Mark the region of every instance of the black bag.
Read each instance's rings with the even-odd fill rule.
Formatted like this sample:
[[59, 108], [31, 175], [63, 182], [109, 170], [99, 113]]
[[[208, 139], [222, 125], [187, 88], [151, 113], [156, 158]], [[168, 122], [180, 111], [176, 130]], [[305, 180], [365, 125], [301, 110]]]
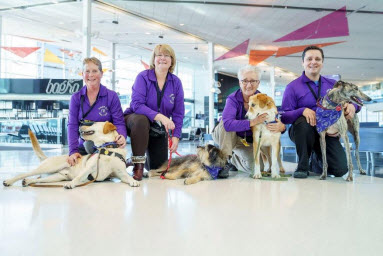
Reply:
[[166, 135], [166, 130], [164, 126], [159, 124], [159, 123], [155, 121], [156, 122], [151, 123], [150, 129], [149, 132], [149, 136], [152, 137], [158, 138], [163, 137]]

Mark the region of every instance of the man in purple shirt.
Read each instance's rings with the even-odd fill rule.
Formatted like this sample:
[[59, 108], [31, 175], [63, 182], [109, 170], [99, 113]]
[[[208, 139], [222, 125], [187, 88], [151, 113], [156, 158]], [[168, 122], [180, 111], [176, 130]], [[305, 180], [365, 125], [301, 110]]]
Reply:
[[[173, 49], [169, 45], [164, 44], [156, 46], [152, 53], [150, 64], [150, 69], [141, 72], [137, 76], [132, 89], [132, 100], [128, 109], [124, 112], [128, 135], [130, 136], [133, 155], [131, 161], [134, 166], [133, 171], [133, 178], [137, 180], [141, 180], [143, 175], [144, 163], [147, 170], [156, 169], [168, 159], [168, 137], [166, 131], [172, 130], [171, 146], [169, 144], [169, 149], [171, 153], [176, 152], [181, 134], [185, 109], [184, 104], [184, 94], [181, 80], [173, 73], [176, 63], [176, 57]], [[157, 121], [161, 125], [155, 125]]]
[[[245, 116], [249, 107], [249, 98], [253, 95], [259, 93], [258, 89], [260, 82], [260, 71], [255, 66], [247, 65], [247, 66], [240, 68], [238, 72], [238, 77], [240, 84], [240, 88], [227, 97], [225, 106], [222, 115], [222, 119], [214, 129], [212, 135], [214, 142], [218, 144], [222, 151], [224, 151], [229, 157], [229, 162], [219, 176], [222, 177], [227, 177], [230, 169], [231, 171], [234, 167], [230, 165], [234, 165], [236, 169], [249, 173], [253, 173], [254, 164], [253, 149], [252, 144], [253, 140], [251, 127], [264, 122], [267, 118], [267, 114], [262, 114], [252, 120], [248, 120]], [[277, 122], [267, 124], [267, 128], [273, 132], [281, 132], [285, 130], [285, 125], [277, 119]]]
[[[289, 130], [289, 137], [296, 145], [296, 150], [299, 158], [297, 170], [293, 173], [295, 178], [307, 178], [310, 169], [309, 160], [313, 150], [316, 154], [312, 156], [312, 165], [321, 161], [321, 152], [318, 132], [316, 130], [316, 117], [315, 112], [317, 99], [324, 96], [327, 90], [332, 88], [336, 81], [331, 79], [325, 78], [319, 74], [323, 66], [324, 57], [323, 50], [316, 46], [309, 46], [303, 52], [302, 56], [304, 71], [302, 75], [287, 85], [283, 96], [282, 105], [282, 114], [281, 119], [284, 124], [292, 124]], [[339, 137], [333, 137], [326, 135], [328, 172], [338, 177], [343, 176], [347, 171], [347, 162], [345, 153], [340, 143]], [[344, 113], [347, 119], [352, 118], [356, 112], [360, 111], [360, 108], [352, 104], [347, 104]], [[312, 166], [311, 170], [317, 170], [316, 166]]]

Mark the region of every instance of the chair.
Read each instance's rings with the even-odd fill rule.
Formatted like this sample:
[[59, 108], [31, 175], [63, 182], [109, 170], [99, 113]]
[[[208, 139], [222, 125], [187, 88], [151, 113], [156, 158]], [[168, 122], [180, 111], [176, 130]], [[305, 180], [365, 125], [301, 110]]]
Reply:
[[371, 175], [375, 175], [375, 166], [377, 166], [375, 158], [377, 153], [378, 154], [383, 153], [383, 145], [381, 141], [380, 141], [383, 137], [383, 128], [362, 127], [364, 128], [360, 128], [359, 134], [360, 136], [360, 141], [359, 152], [366, 152], [367, 160], [367, 169], [365, 170], [369, 173], [369, 167], [371, 164]]
[[295, 156], [295, 162], [298, 163], [298, 156], [296, 152], [296, 147], [294, 143], [290, 140], [288, 133], [288, 131], [286, 131], [286, 132], [282, 134], [280, 139], [281, 143], [281, 159], [283, 162], [284, 154], [285, 150], [289, 149], [293, 149]]
[[198, 141], [202, 140], [202, 132], [201, 128], [197, 128], [195, 132], [193, 141]]

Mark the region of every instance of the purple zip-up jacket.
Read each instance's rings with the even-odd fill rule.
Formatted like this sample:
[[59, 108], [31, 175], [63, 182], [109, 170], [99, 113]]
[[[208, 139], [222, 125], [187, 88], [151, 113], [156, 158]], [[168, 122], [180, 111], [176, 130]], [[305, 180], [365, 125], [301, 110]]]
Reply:
[[[252, 132], [250, 126], [250, 121], [245, 118], [246, 111], [244, 105], [244, 101], [241, 89], [238, 89], [227, 97], [225, 106], [222, 114], [222, 118], [224, 127], [227, 132], [231, 132], [235, 131], [237, 135], [243, 138], [245, 136], [252, 136]], [[260, 93], [258, 90], [254, 94]]]
[[175, 75], [169, 72], [166, 79], [166, 86], [160, 106], [160, 112], [158, 112], [157, 99], [157, 93], [156, 86], [157, 80], [154, 69], [141, 71], [136, 78], [135, 82], [132, 89], [132, 99], [130, 105], [130, 107], [125, 110], [124, 115], [127, 115], [132, 113], [141, 114], [147, 116], [150, 121], [153, 122], [156, 115], [160, 113], [169, 118], [172, 117], [172, 121], [174, 122], [175, 126], [172, 136], [180, 138], [181, 136], [184, 115], [185, 111], [184, 100], [184, 94], [181, 80]]
[[[306, 83], [307, 81], [317, 95], [318, 91], [318, 86], [306, 76], [304, 71], [301, 76], [288, 84], [284, 92], [281, 109], [282, 111], [281, 117], [281, 121], [285, 124], [292, 124], [302, 115], [305, 108], [309, 108], [316, 112], [316, 100]], [[332, 89], [336, 82], [337, 81], [320, 76], [321, 86], [321, 90], [320, 94], [322, 98], [326, 94], [327, 90]], [[360, 112], [360, 108], [357, 104], [352, 104], [355, 106], [356, 112]]]
[[[108, 89], [104, 86], [100, 85], [99, 95], [92, 110], [84, 119], [99, 122], [109, 121], [113, 123], [117, 128], [118, 133], [126, 138], [127, 134], [126, 127], [124, 120], [122, 109], [117, 93]], [[81, 90], [72, 95], [70, 102], [69, 110], [68, 133], [69, 155], [78, 152], [78, 148], [85, 142], [79, 137], [79, 122], [83, 117], [81, 105], [81, 97], [84, 96], [83, 107], [84, 115], [90, 108], [90, 104], [87, 95], [87, 88], [85, 85]]]

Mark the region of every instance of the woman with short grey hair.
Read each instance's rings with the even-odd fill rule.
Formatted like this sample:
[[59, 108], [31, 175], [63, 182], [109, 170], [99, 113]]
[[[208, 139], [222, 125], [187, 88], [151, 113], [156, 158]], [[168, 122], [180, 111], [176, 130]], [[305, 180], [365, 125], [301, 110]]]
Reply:
[[[239, 69], [238, 74], [239, 84], [240, 88], [227, 97], [225, 106], [222, 115], [222, 119], [213, 131], [213, 141], [229, 156], [229, 160], [223, 171], [220, 173], [221, 177], [228, 177], [229, 171], [237, 169], [249, 173], [253, 173], [254, 164], [253, 149], [252, 144], [253, 140], [251, 127], [266, 121], [267, 116], [266, 114], [262, 114], [252, 120], [245, 119], [245, 115], [249, 108], [249, 98], [255, 94], [259, 93], [258, 88], [260, 84], [260, 79], [261, 71], [254, 66], [247, 65]], [[273, 132], [281, 132], [286, 130], [285, 126], [278, 118], [276, 123], [268, 123], [267, 128]]]

